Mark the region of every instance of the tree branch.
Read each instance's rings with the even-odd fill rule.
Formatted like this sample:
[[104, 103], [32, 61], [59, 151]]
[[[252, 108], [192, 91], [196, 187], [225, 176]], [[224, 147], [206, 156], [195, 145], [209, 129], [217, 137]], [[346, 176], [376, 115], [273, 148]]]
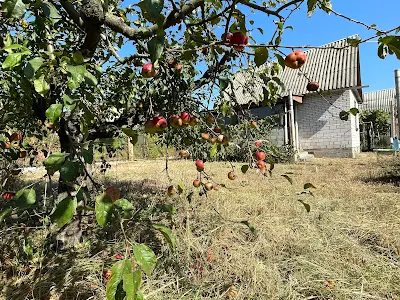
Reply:
[[82, 29], [84, 29], [84, 22], [80, 15], [76, 10], [73, 4], [68, 1], [64, 0], [61, 0], [60, 3], [61, 5], [71, 18], [74, 22], [77, 25]]

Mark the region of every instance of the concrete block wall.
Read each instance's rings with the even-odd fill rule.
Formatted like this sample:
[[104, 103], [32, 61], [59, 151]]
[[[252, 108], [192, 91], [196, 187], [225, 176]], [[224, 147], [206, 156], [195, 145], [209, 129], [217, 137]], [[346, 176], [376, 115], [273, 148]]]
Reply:
[[357, 102], [352, 90], [332, 92], [332, 96], [324, 96], [327, 101], [317, 94], [306, 95], [303, 99], [303, 103], [295, 103], [295, 118], [298, 124], [300, 148], [307, 151], [312, 152], [317, 156], [334, 156], [355, 157], [360, 151], [360, 141], [358, 127], [358, 117], [351, 115], [348, 121], [342, 121], [339, 117], [340, 111], [344, 110], [348, 110], [353, 107], [357, 107]]

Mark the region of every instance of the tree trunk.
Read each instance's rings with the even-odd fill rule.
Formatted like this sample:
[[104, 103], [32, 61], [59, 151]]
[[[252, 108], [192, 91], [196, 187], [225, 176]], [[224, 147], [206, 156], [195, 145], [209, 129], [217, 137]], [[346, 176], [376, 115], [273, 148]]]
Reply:
[[[73, 151], [73, 146], [69, 137], [66, 129], [67, 127], [67, 123], [64, 118], [60, 118], [60, 127], [58, 131], [58, 133], [60, 144], [61, 152], [71, 154]], [[72, 190], [71, 186], [63, 182], [62, 181], [60, 176], [58, 188], [58, 193], [68, 192], [68, 193], [72, 191]]]

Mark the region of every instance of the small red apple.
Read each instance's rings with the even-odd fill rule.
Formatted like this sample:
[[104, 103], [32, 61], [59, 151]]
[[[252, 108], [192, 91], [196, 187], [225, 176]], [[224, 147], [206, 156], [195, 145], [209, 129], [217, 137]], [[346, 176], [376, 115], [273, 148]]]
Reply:
[[180, 117], [181, 117], [183, 124], [189, 124], [191, 120], [191, 117], [189, 113], [187, 112], [182, 112]]
[[214, 116], [210, 113], [209, 113], [206, 118], [206, 123], [209, 125], [213, 124], [215, 121], [215, 120]]
[[105, 193], [113, 200], [111, 201], [115, 201], [119, 199], [120, 199], [120, 190], [117, 188], [113, 186], [108, 187], [105, 191]]
[[227, 46], [229, 46], [229, 44], [230, 41], [232, 37], [232, 33], [228, 32], [226, 34], [224, 33], [222, 34], [221, 39], [221, 40], [225, 42], [225, 41], [227, 42], [229, 42], [224, 44]]
[[237, 177], [231, 170], [228, 174], [228, 178], [231, 180], [235, 180]]
[[189, 157], [189, 152], [185, 150], [180, 150], [179, 154], [182, 158], [186, 158]]
[[238, 50], [239, 51], [243, 50], [246, 44], [247, 46], [248, 42], [248, 38], [247, 34], [246, 36], [241, 32], [234, 32], [232, 35], [231, 39], [230, 37], [230, 44], [233, 45], [234, 49]]
[[207, 191], [211, 191], [213, 188], [213, 184], [210, 182], [206, 182], [208, 183], [204, 184], [204, 186]]
[[196, 187], [200, 187], [201, 183], [200, 180], [197, 179], [193, 181], [193, 186]]
[[143, 64], [142, 71], [142, 76], [145, 78], [151, 78], [155, 76], [156, 75], [156, 71], [152, 63], [148, 63], [144, 65]]
[[162, 116], [157, 116], [152, 119], [152, 123], [153, 127], [157, 129], [158, 130], [162, 131], [163, 130], [167, 127], [167, 123], [166, 119]]
[[173, 116], [170, 116], [169, 120], [170, 126], [174, 128], [178, 128], [182, 126], [182, 120], [179, 116], [175, 115], [171, 115]]
[[215, 127], [213, 130], [214, 132], [220, 134], [222, 132], [220, 128]]
[[176, 194], [176, 190], [174, 186], [169, 186], [167, 190], [168, 197], [169, 196], [174, 196], [172, 195]]
[[175, 69], [177, 72], [181, 72], [183, 67], [183, 65], [181, 64], [177, 64], [175, 65]]
[[299, 50], [297, 50], [293, 52], [286, 56], [285, 61], [285, 65], [290, 68], [294, 69], [298, 69], [302, 66], [303, 66], [306, 61], [306, 55], [303, 51]]
[[172, 57], [168, 59], [168, 66], [172, 68], [176, 66], [177, 62], [177, 60], [173, 57]]
[[103, 271], [103, 275], [108, 281], [111, 277], [112, 273], [112, 271], [108, 269]]
[[214, 187], [213, 185], [213, 189], [216, 191], [219, 191], [220, 187], [219, 185], [215, 185]]
[[208, 55], [209, 51], [209, 47], [208, 46], [203, 48], [202, 49], [201, 51], [203, 55]]
[[7, 201], [12, 200], [14, 198], [15, 194], [14, 192], [11, 192], [7, 191], [9, 192], [5, 192], [2, 194], [2, 198]]
[[122, 255], [118, 253], [119, 254], [114, 255], [114, 258], [118, 260], [123, 259], [123, 256]]
[[262, 160], [258, 160], [256, 164], [258, 168], [262, 171], [264, 171], [266, 166], [266, 163]]
[[259, 141], [255, 141], [255, 143], [254, 144], [256, 148], [259, 148], [261, 146], [261, 142]]
[[217, 137], [213, 137], [210, 142], [212, 143], [210, 144], [215, 144], [217, 141]]
[[265, 153], [261, 151], [257, 151], [255, 154], [255, 158], [258, 160], [264, 160], [266, 157]]
[[202, 160], [197, 160], [195, 164], [197, 168], [198, 171], [200, 172], [204, 170], [204, 164]]
[[210, 136], [209, 133], [201, 133], [201, 135], [202, 139], [207, 140], [208, 140]]
[[154, 133], [158, 132], [158, 129], [153, 126], [152, 120], [148, 120], [144, 125], [145, 132], [150, 134], [154, 134]]
[[314, 91], [318, 91], [319, 87], [319, 84], [315, 82], [309, 82], [307, 85], [307, 91], [314, 92]]
[[10, 138], [11, 143], [13, 141], [18, 141], [22, 139], [22, 134], [20, 133], [13, 133]]

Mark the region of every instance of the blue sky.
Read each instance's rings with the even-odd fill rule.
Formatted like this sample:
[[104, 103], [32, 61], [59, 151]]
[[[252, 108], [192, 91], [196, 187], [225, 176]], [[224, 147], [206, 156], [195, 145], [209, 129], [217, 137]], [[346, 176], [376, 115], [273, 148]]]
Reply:
[[[288, 29], [284, 32], [282, 45], [307, 45], [320, 46], [358, 33], [363, 39], [371, 36], [375, 33], [362, 26], [336, 16], [332, 14], [328, 15], [324, 12], [317, 10], [311, 18], [307, 18], [306, 5], [303, 9], [296, 11], [285, 24], [293, 26], [293, 30]], [[400, 20], [399, 16], [400, 8], [400, 0], [332, 0], [333, 9], [342, 14], [370, 25], [375, 24], [382, 30], [390, 29], [400, 25]], [[371, 86], [362, 91], [366, 92], [394, 87], [394, 69], [400, 68], [400, 61], [394, 56], [388, 56], [384, 61], [377, 56], [378, 43], [370, 42], [360, 45], [361, 70], [362, 84]], [[264, 31], [264, 35], [261, 35], [258, 30], [253, 30], [251, 34], [259, 44], [264, 43], [268, 43], [275, 26], [272, 22], [277, 19], [272, 17], [268, 18], [261, 12], [252, 13], [249, 9], [242, 10], [246, 15], [247, 21], [254, 20], [253, 28], [261, 27]], [[121, 50], [121, 55], [129, 55], [132, 51], [132, 46], [128, 46]], [[125, 5], [132, 3], [136, 3], [136, 1], [126, 1]], [[288, 49], [283, 52], [289, 53]]]

